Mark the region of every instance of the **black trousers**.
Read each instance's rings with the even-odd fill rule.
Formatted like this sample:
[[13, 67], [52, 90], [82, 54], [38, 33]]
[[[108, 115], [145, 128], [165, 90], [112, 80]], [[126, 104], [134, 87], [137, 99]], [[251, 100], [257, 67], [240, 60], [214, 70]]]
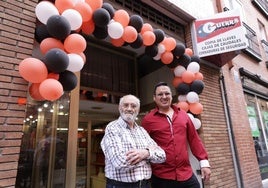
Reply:
[[109, 179], [107, 177], [106, 182], [106, 188], [150, 188], [150, 181], [148, 180], [139, 180], [141, 181], [131, 183], [121, 182], [115, 180]]
[[153, 175], [151, 179], [152, 181], [152, 188], [200, 188], [200, 185], [198, 180], [196, 176], [193, 174], [190, 179], [189, 179], [185, 181], [180, 181], [164, 179], [157, 177]]

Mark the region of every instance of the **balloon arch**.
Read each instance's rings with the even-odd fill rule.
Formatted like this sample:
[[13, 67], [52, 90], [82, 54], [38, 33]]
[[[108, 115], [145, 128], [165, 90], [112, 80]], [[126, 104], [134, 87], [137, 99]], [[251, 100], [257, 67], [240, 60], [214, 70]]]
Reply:
[[37, 19], [42, 23], [36, 27], [35, 36], [36, 41], [40, 44], [40, 51], [44, 56], [42, 60], [31, 57], [22, 60], [19, 65], [19, 72], [22, 77], [30, 83], [29, 90], [29, 94], [34, 100], [41, 101], [46, 100], [53, 101], [58, 99], [62, 96], [64, 91], [71, 91], [77, 86], [77, 76], [73, 73], [81, 71], [86, 60], [84, 52], [87, 45], [83, 36], [79, 34], [92, 35], [98, 39], [104, 39], [109, 37], [111, 44], [117, 47], [127, 44], [136, 49], [145, 46], [145, 53], [150, 56], [155, 60], [159, 60], [173, 71], [174, 77], [172, 84], [176, 89], [178, 96], [177, 106], [186, 111], [194, 123], [197, 130], [201, 125], [200, 119], [193, 117], [202, 113], [203, 107], [199, 100], [199, 95], [203, 90], [204, 86], [202, 73], [199, 72], [200, 68], [200, 60], [198, 56], [194, 55], [192, 49], [186, 47], [181, 43], [177, 43], [175, 39], [171, 37], [167, 37], [161, 29], [155, 29], [148, 23], [144, 23], [142, 18], [138, 15], [129, 15], [124, 9], [115, 10], [111, 4], [102, 2], [104, 0], [57, 0], [53, 1], [40, 1], [35, 8], [35, 12]]

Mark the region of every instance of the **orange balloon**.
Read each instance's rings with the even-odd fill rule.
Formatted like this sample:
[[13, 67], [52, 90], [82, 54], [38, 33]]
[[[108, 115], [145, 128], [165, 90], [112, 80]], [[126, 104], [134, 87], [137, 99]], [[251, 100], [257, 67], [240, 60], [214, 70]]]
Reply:
[[144, 23], [140, 32], [142, 34], [147, 31], [153, 31], [153, 27], [148, 23]]
[[129, 15], [128, 12], [122, 9], [120, 9], [116, 11], [115, 10], [113, 20], [117, 22], [122, 23], [120, 24], [124, 27], [128, 26], [130, 18], [129, 19]]
[[197, 102], [198, 103], [191, 103], [189, 104], [189, 108], [190, 112], [197, 115], [202, 113], [203, 109], [203, 105], [201, 103]]
[[58, 10], [60, 14], [64, 12], [64, 11], [68, 9], [72, 9], [74, 8], [74, 4], [72, 0], [55, 0], [55, 5]]
[[83, 22], [89, 21], [92, 17], [93, 13], [91, 6], [88, 3], [84, 2], [79, 2], [75, 4], [74, 9], [78, 11], [82, 17]]
[[83, 52], [86, 48], [86, 46], [87, 44], [85, 39], [79, 34], [73, 33], [75, 34], [70, 34], [64, 41], [64, 46], [65, 50], [69, 53], [79, 53]]
[[23, 60], [22, 60], [19, 65], [19, 72], [22, 77], [29, 82], [35, 83], [39, 83], [46, 79], [48, 74], [48, 72], [46, 66], [41, 60], [34, 58], [27, 58]]
[[195, 80], [203, 80], [203, 74], [199, 72], [195, 73]]
[[124, 31], [122, 37], [126, 42], [130, 43], [134, 42], [137, 38], [138, 34], [136, 30], [133, 26], [126, 26], [124, 29]]
[[59, 74], [55, 73], [49, 73], [47, 77], [47, 78], [51, 78], [54, 79], [59, 80]]
[[40, 46], [40, 52], [41, 50], [42, 54], [46, 54], [47, 52], [53, 48], [58, 48], [62, 50], [64, 50], [64, 46], [62, 42], [59, 40], [55, 38], [49, 37], [50, 38], [45, 38], [45, 39], [41, 41]]
[[32, 99], [39, 101], [41, 101], [45, 100], [41, 95], [39, 91], [39, 89], [40, 83], [32, 83], [29, 88], [29, 95], [30, 95]]
[[173, 54], [170, 52], [167, 51], [161, 54], [161, 61], [165, 64], [170, 64], [173, 60]]
[[97, 9], [102, 7], [103, 3], [103, 0], [85, 0], [86, 3], [89, 4], [93, 11]]
[[183, 110], [187, 112], [189, 109], [189, 104], [187, 102], [183, 101], [179, 102], [178, 102], [176, 106]]
[[142, 35], [143, 40], [143, 44], [146, 46], [150, 46], [155, 43], [156, 38], [155, 34], [151, 31], [145, 31]]
[[181, 77], [177, 77], [177, 76], [173, 78], [172, 85], [176, 88], [179, 84], [183, 82]]
[[53, 101], [59, 99], [63, 94], [63, 87], [60, 82], [54, 79], [48, 78], [50, 79], [47, 79], [42, 82], [41, 83], [39, 87], [39, 91], [42, 97], [46, 99], [46, 100]]
[[95, 29], [95, 22], [94, 24], [93, 19], [89, 19], [91, 20], [82, 23], [81, 29], [83, 33], [89, 35], [93, 33]]
[[170, 37], [165, 37], [163, 41], [160, 43], [163, 44], [165, 47], [166, 51], [172, 51], [176, 46], [176, 40], [174, 38]]
[[121, 47], [125, 42], [123, 38], [122, 37], [118, 39], [115, 39], [111, 38], [111, 41], [112, 45], [116, 46], [117, 47]]
[[185, 54], [189, 55], [190, 57], [193, 56], [193, 50], [189, 48], [186, 48], [185, 50]]
[[183, 82], [188, 83], [192, 83], [190, 82], [194, 81], [195, 77], [195, 74], [193, 72], [189, 71], [188, 72], [187, 70], [182, 73], [182, 78]]

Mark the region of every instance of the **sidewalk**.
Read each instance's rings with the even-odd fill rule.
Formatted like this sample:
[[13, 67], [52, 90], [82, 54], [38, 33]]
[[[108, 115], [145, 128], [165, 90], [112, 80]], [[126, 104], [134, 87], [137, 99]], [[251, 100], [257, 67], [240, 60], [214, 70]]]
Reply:
[[263, 187], [264, 188], [268, 188], [268, 179], [266, 179], [262, 181]]

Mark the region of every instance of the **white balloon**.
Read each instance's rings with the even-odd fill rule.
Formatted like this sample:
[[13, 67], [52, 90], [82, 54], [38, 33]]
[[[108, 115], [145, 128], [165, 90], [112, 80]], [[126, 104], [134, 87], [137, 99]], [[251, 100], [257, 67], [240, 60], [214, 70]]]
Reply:
[[190, 118], [192, 122], [194, 121], [194, 117], [191, 113], [187, 113], [187, 114]]
[[178, 97], [178, 101], [181, 102], [186, 102], [187, 100], [186, 95], [179, 95]]
[[69, 22], [71, 26], [71, 30], [76, 30], [80, 28], [82, 24], [82, 18], [81, 14], [77, 11], [73, 9], [69, 9], [65, 10], [62, 14], [62, 16], [66, 18]]
[[162, 44], [158, 44], [157, 49], [158, 47], [158, 53], [162, 54], [163, 53], [164, 53], [166, 49], [164, 45]]
[[201, 127], [201, 122], [198, 118], [194, 118], [193, 123], [195, 127], [196, 131], [197, 130]]
[[79, 55], [78, 54], [70, 53], [69, 55], [68, 53], [69, 60], [69, 64], [67, 68], [67, 70], [71, 71], [72, 72], [78, 72], [83, 68], [84, 64], [83, 58]]
[[187, 70], [191, 72], [195, 73], [199, 72], [200, 68], [200, 65], [196, 62], [192, 62], [187, 66]]
[[192, 91], [190, 92], [186, 95], [186, 98], [189, 103], [194, 103], [199, 102], [199, 97], [197, 93]]
[[113, 21], [109, 23], [108, 26], [108, 33], [110, 37], [114, 39], [118, 39], [121, 38], [124, 32], [124, 28], [123, 27], [119, 22]]
[[185, 67], [184, 67], [180, 65], [179, 64], [176, 68], [175, 66], [174, 72], [175, 76], [180, 77], [181, 77], [183, 72], [186, 71]]
[[159, 52], [157, 55], [152, 58], [155, 60], [160, 60], [161, 58], [161, 54]]
[[52, 16], [55, 15], [59, 15], [58, 9], [54, 6], [54, 4], [48, 1], [41, 1], [40, 4], [39, 2], [35, 8], [35, 13], [38, 19], [41, 23], [46, 24], [48, 19]]

